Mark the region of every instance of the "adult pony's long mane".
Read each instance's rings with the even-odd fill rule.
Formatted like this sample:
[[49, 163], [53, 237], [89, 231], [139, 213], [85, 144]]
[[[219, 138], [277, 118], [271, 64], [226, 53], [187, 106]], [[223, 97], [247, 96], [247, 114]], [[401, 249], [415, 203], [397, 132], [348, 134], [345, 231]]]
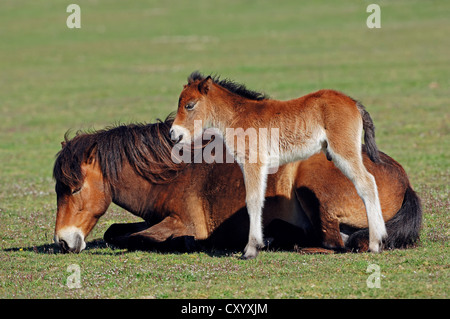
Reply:
[[[214, 83], [240, 96], [251, 100], [255, 100], [260, 101], [268, 98], [268, 96], [263, 93], [247, 89], [244, 84], [237, 83], [229, 79], [220, 79], [220, 76], [216, 75], [210, 75]], [[204, 80], [206, 77], [198, 71], [193, 71], [188, 78], [188, 83], [190, 84], [196, 81], [200, 80]]]
[[104, 179], [112, 184], [117, 182], [124, 163], [126, 160], [137, 174], [154, 183], [163, 183], [170, 182], [177, 176], [177, 172], [184, 168], [185, 164], [175, 164], [170, 156], [173, 144], [169, 136], [169, 131], [173, 122], [173, 117], [169, 116], [163, 121], [159, 120], [153, 124], [139, 124], [121, 125], [92, 132], [78, 132], [74, 138], [69, 139], [66, 132], [62, 150], [58, 152], [54, 167], [53, 174], [54, 179], [73, 189], [81, 186], [84, 177], [81, 170], [81, 164], [88, 161], [92, 156], [100, 165]]

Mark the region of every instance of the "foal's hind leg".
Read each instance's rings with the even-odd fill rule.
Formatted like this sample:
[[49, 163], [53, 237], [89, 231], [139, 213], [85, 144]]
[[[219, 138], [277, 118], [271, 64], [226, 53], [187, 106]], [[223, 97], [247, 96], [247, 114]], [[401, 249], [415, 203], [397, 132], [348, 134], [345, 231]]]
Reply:
[[330, 152], [334, 163], [338, 169], [353, 182], [354, 185], [358, 194], [363, 201], [366, 208], [369, 228], [369, 250], [373, 252], [380, 252], [382, 249], [382, 241], [387, 235], [386, 229], [381, 209], [376, 182], [374, 177], [366, 169], [362, 161], [361, 148], [360, 144], [358, 143], [359, 149], [355, 144], [355, 148], [346, 152], [338, 153], [332, 149], [331, 144], [328, 149]]
[[246, 203], [250, 221], [249, 239], [247, 245], [244, 250], [243, 259], [251, 259], [257, 256], [260, 248], [264, 248], [262, 228], [262, 211], [265, 195], [267, 175], [267, 166], [257, 163], [244, 163], [242, 167], [243, 171], [246, 191]]

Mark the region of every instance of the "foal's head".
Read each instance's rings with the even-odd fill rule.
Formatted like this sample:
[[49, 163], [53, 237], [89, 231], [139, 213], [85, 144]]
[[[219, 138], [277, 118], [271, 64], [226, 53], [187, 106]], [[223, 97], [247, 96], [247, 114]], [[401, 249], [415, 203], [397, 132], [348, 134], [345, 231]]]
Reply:
[[[189, 143], [198, 137], [194, 133], [200, 134], [202, 132], [201, 128], [205, 127], [210, 120], [211, 116], [211, 105], [208, 98], [208, 94], [213, 84], [212, 76], [204, 77], [198, 73], [193, 73], [188, 79], [188, 84], [185, 85], [179, 97], [177, 114], [170, 131], [171, 139], [176, 143]], [[195, 121], [200, 121], [200, 130], [194, 130]]]
[[[217, 76], [204, 76], [198, 72], [193, 72], [188, 79], [188, 84], [185, 85], [179, 97], [177, 113], [170, 132], [172, 141], [177, 142], [190, 143], [202, 134], [202, 128], [215, 127], [223, 125], [222, 121], [226, 112], [234, 112], [230, 109], [226, 110], [223, 106], [226, 104], [230, 105], [241, 104], [241, 101], [250, 100], [259, 101], [268, 98], [262, 93], [246, 89], [245, 85], [237, 83], [228, 79], [221, 79]], [[198, 129], [194, 130], [197, 123]], [[234, 116], [231, 113], [227, 115]]]
[[103, 176], [93, 149], [81, 151], [75, 150], [71, 142], [63, 143], [63, 148], [57, 157], [54, 168], [54, 176], [56, 183], [55, 189], [57, 196], [57, 213], [54, 240], [60, 247], [63, 252], [71, 252], [80, 253], [86, 246], [85, 239], [97, 222], [100, 217], [105, 213], [111, 201], [111, 197], [109, 187], [103, 182]]

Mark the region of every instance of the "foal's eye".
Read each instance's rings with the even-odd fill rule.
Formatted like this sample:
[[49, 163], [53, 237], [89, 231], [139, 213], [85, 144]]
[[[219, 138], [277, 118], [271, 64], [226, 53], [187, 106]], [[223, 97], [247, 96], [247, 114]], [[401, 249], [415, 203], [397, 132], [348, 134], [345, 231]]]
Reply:
[[185, 107], [186, 110], [191, 110], [195, 107], [196, 103], [197, 102], [190, 102], [186, 104]]
[[78, 188], [77, 188], [71, 191], [73, 192], [70, 194], [75, 195], [81, 191], [81, 187], [80, 187]]

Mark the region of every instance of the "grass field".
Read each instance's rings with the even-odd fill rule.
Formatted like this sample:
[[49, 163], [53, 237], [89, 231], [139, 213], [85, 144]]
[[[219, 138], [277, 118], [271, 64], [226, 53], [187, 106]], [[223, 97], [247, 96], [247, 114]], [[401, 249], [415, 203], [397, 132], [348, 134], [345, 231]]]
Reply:
[[[366, 8], [370, 1], [205, 1], [77, 1], [81, 8], [81, 29], [67, 29], [66, 22], [68, 1], [1, 0], [0, 8], [0, 298], [448, 298], [449, 288], [450, 80], [450, 2], [413, 0], [381, 1], [381, 29], [368, 29]], [[179, 93], [189, 74], [197, 69], [207, 73], [216, 73], [247, 84], [248, 88], [264, 91], [275, 99], [290, 99], [323, 88], [337, 89], [363, 102], [375, 121], [378, 147], [402, 164], [423, 201], [424, 221], [420, 245], [415, 249], [391, 251], [375, 254], [303, 255], [293, 252], [262, 252], [256, 260], [240, 261], [237, 254], [213, 257], [206, 253], [166, 254], [117, 250], [106, 247], [101, 239], [105, 230], [114, 222], [137, 221], [136, 217], [113, 205], [88, 238], [88, 249], [77, 255], [55, 254], [52, 244], [56, 210], [56, 198], [51, 174], [54, 157], [67, 130], [99, 128], [118, 122], [151, 122], [175, 110]], [[80, 265], [81, 289], [69, 289], [66, 284], [70, 264]], [[381, 273], [381, 288], [367, 288], [369, 264], [379, 265]]]

